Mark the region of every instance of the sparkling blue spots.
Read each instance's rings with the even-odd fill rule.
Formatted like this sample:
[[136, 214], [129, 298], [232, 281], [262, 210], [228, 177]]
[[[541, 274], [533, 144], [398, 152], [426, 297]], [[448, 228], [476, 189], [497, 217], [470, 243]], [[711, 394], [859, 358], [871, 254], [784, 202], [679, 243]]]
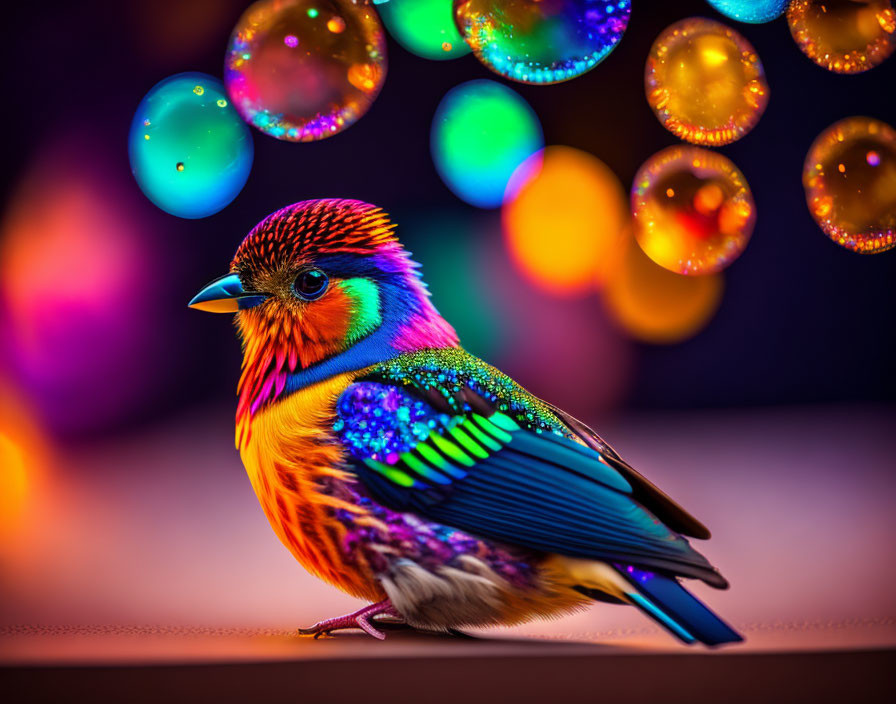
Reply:
[[410, 450], [427, 438], [434, 428], [448, 426], [448, 417], [433, 410], [429, 404], [404, 392], [396, 387], [374, 382], [364, 382], [351, 385], [340, 397], [336, 405], [337, 417], [333, 425], [333, 429], [352, 456], [361, 459], [372, 459], [395, 465], [401, 454]]
[[618, 569], [623, 570], [634, 579], [640, 583], [645, 583], [654, 578], [654, 573], [640, 569], [631, 565], [625, 565], [615, 564], [614, 566]]

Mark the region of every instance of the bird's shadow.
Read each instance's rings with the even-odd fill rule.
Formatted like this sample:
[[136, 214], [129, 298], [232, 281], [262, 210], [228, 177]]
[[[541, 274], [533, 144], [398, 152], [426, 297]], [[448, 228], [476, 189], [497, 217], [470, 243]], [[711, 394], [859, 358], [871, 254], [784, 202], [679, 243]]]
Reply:
[[[418, 645], [424, 648], [428, 645], [505, 651], [518, 649], [548, 651], [558, 654], [620, 654], [636, 652], [641, 649], [631, 645], [611, 645], [596, 643], [589, 641], [533, 636], [529, 637], [475, 634], [456, 629], [449, 629], [445, 631], [431, 631], [418, 629], [400, 621], [377, 619], [376, 628], [386, 634], [385, 644], [400, 646]], [[348, 629], [335, 632], [318, 640], [325, 642], [348, 644], [355, 644], [367, 641], [378, 642], [359, 629]]]

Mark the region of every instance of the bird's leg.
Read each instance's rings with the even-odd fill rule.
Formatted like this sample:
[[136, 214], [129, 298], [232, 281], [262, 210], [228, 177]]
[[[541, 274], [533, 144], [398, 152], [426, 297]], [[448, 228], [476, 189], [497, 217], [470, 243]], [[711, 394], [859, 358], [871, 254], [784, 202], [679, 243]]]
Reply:
[[334, 631], [349, 628], [359, 628], [368, 634], [380, 640], [385, 640], [385, 634], [373, 626], [371, 622], [372, 617], [383, 614], [401, 619], [401, 615], [393, 607], [390, 600], [386, 599], [380, 602], [366, 606], [353, 613], [322, 621], [309, 628], [298, 628], [299, 635], [312, 635], [316, 638]]

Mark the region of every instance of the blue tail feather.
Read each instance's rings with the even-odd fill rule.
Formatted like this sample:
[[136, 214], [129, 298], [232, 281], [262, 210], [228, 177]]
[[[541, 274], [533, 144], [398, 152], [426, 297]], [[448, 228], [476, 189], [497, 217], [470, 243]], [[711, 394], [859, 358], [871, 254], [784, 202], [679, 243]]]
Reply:
[[617, 569], [634, 587], [633, 591], [627, 594], [635, 605], [681, 640], [688, 644], [699, 641], [707, 645], [717, 645], [725, 643], [743, 641], [742, 637], [682, 586], [675, 578], [656, 573], [646, 572], [630, 566], [616, 565]]

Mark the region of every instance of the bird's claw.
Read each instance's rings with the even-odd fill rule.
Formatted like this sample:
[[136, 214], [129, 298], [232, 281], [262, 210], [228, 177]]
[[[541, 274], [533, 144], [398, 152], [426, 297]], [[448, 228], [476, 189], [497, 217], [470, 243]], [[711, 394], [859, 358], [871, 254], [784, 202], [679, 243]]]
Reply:
[[330, 637], [329, 633], [330, 632], [321, 628], [322, 623], [318, 623], [311, 627], [307, 628], [298, 628], [297, 631], [300, 636], [312, 636], [315, 640], [326, 637]]
[[298, 634], [305, 636], [311, 635], [316, 639], [329, 636], [332, 631], [350, 628], [359, 628], [369, 635], [379, 640], [384, 640], [386, 636], [371, 623], [371, 617], [381, 614], [400, 618], [389, 600], [370, 605], [350, 614], [322, 621], [308, 628], [298, 628]]
[[[320, 622], [309, 628], [298, 628], [298, 634], [304, 636], [312, 636], [316, 640], [322, 638], [332, 637], [332, 631], [350, 628], [359, 628], [368, 634], [380, 640], [385, 640], [385, 634], [374, 627], [367, 618], [363, 616], [355, 617], [347, 616]], [[340, 623], [330, 623], [337, 620]], [[352, 619], [350, 622], [346, 619]]]

